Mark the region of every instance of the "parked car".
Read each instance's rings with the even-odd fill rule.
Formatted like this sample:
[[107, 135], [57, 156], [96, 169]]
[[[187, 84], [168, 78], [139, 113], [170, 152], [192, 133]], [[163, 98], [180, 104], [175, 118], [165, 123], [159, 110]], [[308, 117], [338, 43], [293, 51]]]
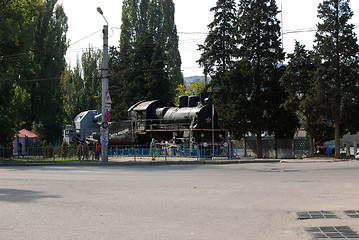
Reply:
[[359, 150], [357, 150], [357, 152], [355, 154], [355, 159], [358, 159], [359, 161]]

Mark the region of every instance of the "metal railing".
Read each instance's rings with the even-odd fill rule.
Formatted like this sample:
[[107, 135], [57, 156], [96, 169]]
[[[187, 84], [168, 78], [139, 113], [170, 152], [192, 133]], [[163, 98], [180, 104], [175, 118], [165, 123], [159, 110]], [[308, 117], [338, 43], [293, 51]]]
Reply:
[[[64, 146], [54, 147], [50, 146], [44, 147], [25, 147], [21, 148], [7, 147], [0, 147], [0, 160], [4, 161], [5, 160], [36, 161], [66, 161], [70, 160], [83, 161], [99, 161], [101, 158], [101, 151], [96, 151], [96, 146], [80, 145], [78, 146]], [[205, 147], [199, 146], [195, 148], [191, 148], [187, 146], [167, 146], [163, 144], [157, 144], [155, 148], [155, 153], [156, 159], [173, 160], [181, 158], [198, 159], [210, 158], [214, 159], [217, 158], [236, 159], [247, 156], [247, 148], [240, 147], [238, 148], [226, 148], [222, 146], [209, 146]], [[108, 153], [109, 157], [116, 158], [129, 157], [136, 161], [136, 157], [151, 157], [151, 148], [147, 145], [119, 145], [117, 146], [109, 146]]]
[[96, 154], [95, 147], [91, 147], [86, 145], [80, 145], [78, 146], [66, 146], [54, 147], [50, 146], [44, 147], [25, 147], [21, 148], [11, 147], [4, 147], [0, 146], [0, 160], [11, 160], [34, 161], [56, 161], [79, 160], [79, 161], [86, 160], [99, 160], [99, 154]]
[[[158, 157], [177, 157], [200, 158], [215, 158], [222, 157], [232, 159], [243, 157], [247, 156], [247, 148], [242, 147], [236, 148], [226, 148], [222, 146], [215, 146], [214, 150], [212, 146], [204, 147], [191, 148], [184, 146], [180, 146], [176, 147], [157, 144], [155, 151], [155, 155]], [[131, 145], [125, 146], [122, 145], [118, 146], [109, 146], [109, 156], [128, 156], [151, 157], [151, 150], [150, 146], [140, 145]]]

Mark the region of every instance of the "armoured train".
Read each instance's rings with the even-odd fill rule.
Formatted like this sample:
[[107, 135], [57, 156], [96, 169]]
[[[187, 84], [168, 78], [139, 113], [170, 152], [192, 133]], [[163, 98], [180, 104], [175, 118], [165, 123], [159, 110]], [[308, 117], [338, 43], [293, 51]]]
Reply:
[[[128, 109], [128, 120], [116, 122], [111, 122], [108, 127], [109, 135], [109, 145], [138, 144], [149, 144], [154, 137], [159, 142], [170, 142], [173, 144], [197, 144], [206, 147], [213, 143], [221, 145], [226, 145], [228, 138], [228, 131], [218, 127], [218, 117], [211, 100], [203, 94], [191, 96], [179, 96], [179, 107], [169, 107], [157, 100], [145, 101], [141, 101], [135, 104]], [[82, 141], [90, 139], [99, 139], [101, 114], [95, 110], [91, 110], [80, 113], [74, 120], [75, 127], [68, 126], [64, 132], [64, 138], [68, 143], [75, 140]]]

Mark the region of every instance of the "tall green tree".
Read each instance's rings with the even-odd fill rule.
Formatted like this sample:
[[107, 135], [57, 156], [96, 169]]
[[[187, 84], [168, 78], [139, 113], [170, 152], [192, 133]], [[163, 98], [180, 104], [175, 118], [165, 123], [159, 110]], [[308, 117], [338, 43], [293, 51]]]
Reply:
[[86, 109], [84, 110], [90, 109], [94, 110], [95, 109], [101, 109], [101, 97], [99, 97], [102, 90], [102, 84], [101, 80], [102, 76], [100, 69], [102, 68], [102, 55], [103, 55], [101, 50], [95, 50], [91, 46], [82, 54], [81, 61], [81, 65], [83, 80], [83, 93], [82, 91], [83, 102], [82, 106]]
[[288, 94], [288, 98], [285, 105], [289, 107], [294, 107], [299, 110], [299, 115], [303, 117], [304, 121], [303, 125], [310, 139], [310, 152], [313, 157], [314, 153], [313, 139], [316, 134], [316, 127], [321, 116], [316, 115], [316, 104], [314, 99], [316, 94], [315, 89], [315, 81], [314, 77], [316, 66], [313, 52], [306, 50], [304, 45], [302, 45], [296, 41], [295, 46], [294, 53], [288, 54], [289, 62], [284, 74], [281, 79], [281, 82]]
[[204, 69], [204, 75], [210, 74], [220, 79], [233, 63], [236, 49], [236, 45], [234, 39], [234, 35], [237, 16], [236, 4], [234, 0], [217, 0], [216, 5], [209, 10], [214, 12], [214, 21], [208, 25], [209, 32], [203, 45], [199, 45], [199, 50], [202, 52], [201, 57], [198, 62]]
[[322, 113], [327, 112], [327, 118], [331, 120], [335, 131], [335, 158], [340, 158], [340, 137], [343, 132], [342, 130], [343, 122], [348, 106], [355, 105], [355, 100], [358, 92], [359, 66], [358, 62], [359, 58], [359, 49], [356, 36], [353, 30], [355, 25], [349, 24], [349, 20], [353, 17], [353, 13], [350, 8], [350, 0], [325, 0], [318, 6], [318, 16], [321, 20], [317, 26], [317, 30], [314, 49], [320, 61], [319, 65], [316, 72], [316, 82], [318, 97], [318, 103], [324, 106], [329, 106]]
[[67, 44], [66, 33], [68, 28], [67, 21], [67, 17], [61, 5], [57, 5], [57, 0], [48, 0], [43, 3], [36, 25], [34, 44], [33, 48], [34, 56], [34, 69], [33, 78], [39, 80], [30, 83], [27, 88], [31, 95], [32, 121], [43, 126], [42, 133], [49, 142], [53, 142], [61, 138], [62, 122], [64, 116], [62, 102], [58, 100], [62, 98], [60, 88], [59, 89], [61, 74], [65, 67], [65, 56], [68, 43]]
[[101, 73], [99, 69], [101, 68], [102, 52], [94, 49], [90, 46], [87, 50], [82, 53], [81, 62], [78, 62], [75, 68], [71, 69], [71, 67], [67, 66], [61, 77], [61, 89], [63, 97], [63, 103], [66, 116], [65, 123], [71, 123], [78, 114], [83, 111], [101, 109], [101, 97], [99, 97], [101, 90]]
[[282, 70], [278, 67], [284, 59], [284, 55], [280, 39], [280, 24], [277, 18], [278, 11], [275, 0], [241, 0], [239, 4], [238, 15], [238, 28], [236, 37], [239, 45], [239, 52], [238, 56], [240, 60], [246, 62], [240, 66], [245, 68], [240, 70], [245, 72], [246, 77], [240, 80], [249, 82], [243, 85], [247, 86], [246, 90], [247, 100], [245, 100], [247, 107], [243, 113], [243, 117], [238, 120], [246, 122], [246, 130], [257, 135], [257, 157], [262, 158], [262, 134], [274, 127], [269, 125], [273, 117], [273, 108], [280, 108], [281, 102], [272, 102], [273, 89], [280, 89], [279, 84], [279, 72]]
[[[119, 49], [113, 48], [111, 50], [110, 66], [111, 74], [110, 89], [114, 107], [114, 119], [123, 119], [127, 117], [127, 109], [136, 102], [148, 98], [154, 98], [167, 102], [171, 101], [175, 94], [175, 89], [178, 84], [183, 82], [183, 77], [180, 69], [181, 63], [178, 48], [178, 40], [176, 28], [174, 21], [174, 6], [173, 1], [145, 0], [127, 0], [123, 2], [120, 44]], [[159, 92], [158, 87], [164, 91]]]
[[133, 80], [135, 72], [133, 65], [134, 41], [135, 43], [136, 31], [137, 27], [136, 24], [138, 17], [138, 8], [139, 0], [124, 0], [122, 7], [122, 20], [120, 40], [118, 49], [114, 47], [110, 48], [110, 53], [109, 66], [111, 78], [109, 84], [112, 99], [113, 117], [114, 120], [125, 119], [127, 116], [127, 108], [132, 105], [131, 99], [129, 85]]
[[34, 22], [33, 19], [37, 18], [41, 6], [41, 2], [37, 0], [29, 1], [16, 0], [12, 1], [0, 1], [0, 91], [0, 124], [2, 127], [0, 131], [0, 145], [6, 145], [11, 141], [16, 131], [25, 126], [28, 119], [31, 113], [27, 110], [29, 105], [25, 106], [22, 104], [28, 104], [29, 96], [22, 83], [20, 83], [20, 79], [26, 79], [23, 69], [27, 67], [31, 61], [32, 53], [30, 50], [32, 46]]
[[[0, 107], [1, 115], [0, 119], [1, 123], [7, 130], [1, 132], [1, 144], [9, 142], [13, 135], [13, 133], [21, 127], [31, 127], [33, 122], [37, 123], [42, 126], [43, 133], [50, 141], [54, 141], [56, 133], [59, 137], [61, 133], [62, 108], [61, 101], [55, 101], [61, 98], [58, 86], [61, 73], [64, 67], [65, 61], [64, 57], [67, 47], [66, 39], [67, 23], [67, 18], [61, 6], [57, 5], [55, 0], [42, 1], [38, 0], [30, 0], [28, 1], [17, 0], [13, 1], [1, 1], [0, 16], [0, 80], [1, 78], [0, 87], [1, 96]], [[14, 113], [12, 103], [20, 105], [15, 106], [21, 114]], [[18, 120], [10, 120], [16, 115]], [[51, 129], [56, 129], [54, 133]]]
[[168, 75], [169, 83], [169, 98], [172, 99], [175, 97], [175, 90], [179, 84], [184, 84], [183, 75], [181, 70], [181, 66], [182, 62], [179, 50], [179, 38], [177, 34], [177, 28], [175, 22], [175, 4], [171, 1], [160, 1], [161, 3], [163, 14], [163, 18], [166, 21], [162, 21], [162, 29], [157, 34], [161, 36], [161, 40], [163, 48], [163, 55], [165, 66], [165, 70]]

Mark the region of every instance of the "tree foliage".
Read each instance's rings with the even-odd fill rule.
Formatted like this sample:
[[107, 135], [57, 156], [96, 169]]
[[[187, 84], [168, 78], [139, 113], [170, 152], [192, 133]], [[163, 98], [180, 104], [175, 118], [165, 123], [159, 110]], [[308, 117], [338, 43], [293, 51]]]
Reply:
[[237, 11], [234, 0], [218, 0], [215, 7], [213, 7], [209, 10], [214, 12], [214, 18], [213, 22], [208, 25], [209, 33], [206, 38], [204, 45], [199, 45], [199, 50], [202, 51], [201, 57], [198, 61], [200, 66], [204, 67], [204, 74], [207, 75], [208, 74], [215, 75], [218, 77], [223, 76], [226, 71], [229, 70], [229, 66], [233, 63], [236, 47], [233, 36], [235, 29], [237, 15]]
[[20, 0], [14, 1], [1, 1], [0, 16], [0, 105], [0, 124], [7, 129], [1, 131], [0, 144], [7, 144], [19, 128], [24, 127], [31, 128], [33, 123], [45, 126], [50, 125], [56, 130], [51, 132], [45, 127], [41, 133], [52, 142], [61, 135], [62, 112], [61, 99], [59, 88], [59, 80], [66, 61], [64, 57], [67, 47], [66, 33], [67, 29], [67, 18], [61, 5], [56, 5], [57, 0], [49, 0], [45, 1], [35, 0], [24, 1]]
[[[284, 70], [281, 63], [284, 59], [284, 55], [280, 39], [280, 26], [277, 18], [278, 10], [274, 0], [241, 0], [238, 6], [236, 22], [231, 21], [231, 30], [226, 38], [227, 43], [221, 45], [231, 44], [231, 51], [227, 51], [228, 57], [218, 61], [229, 63], [228, 59], [234, 59], [235, 63], [228, 64], [227, 68], [216, 68], [211, 85], [216, 104], [219, 111], [224, 120], [225, 127], [230, 129], [234, 136], [239, 137], [249, 132], [256, 134], [258, 147], [257, 151], [258, 157], [262, 156], [261, 142], [262, 134], [267, 133], [274, 133], [277, 138], [289, 137], [293, 136], [297, 121], [293, 109], [285, 109], [282, 105], [286, 99], [285, 91], [280, 85], [279, 80]], [[206, 50], [199, 62], [206, 63], [210, 66], [222, 56], [222, 51], [214, 48], [213, 52], [209, 51], [211, 44], [201, 48]], [[216, 9], [219, 14], [215, 15], [215, 19], [210, 26], [218, 26], [218, 30], [224, 21], [226, 15], [220, 16], [227, 11], [223, 1], [218, 0]], [[213, 43], [219, 42], [223, 39], [220, 34], [215, 35], [210, 33], [208, 39], [214, 38]]]
[[[347, 110], [352, 109], [355, 105], [358, 110], [357, 104], [359, 71], [359, 49], [356, 36], [353, 30], [355, 25], [347, 23], [353, 15], [349, 5], [349, 0], [325, 0], [318, 6], [318, 17], [322, 20], [318, 25], [314, 47], [318, 58], [321, 60], [316, 71], [316, 76], [317, 100], [319, 106], [330, 106], [320, 112], [328, 119], [329, 119], [335, 130], [335, 145], [336, 149], [340, 149], [340, 135], [346, 131], [342, 129]], [[335, 157], [339, 158], [339, 151], [335, 151]]]
[[145, 99], [157, 99], [165, 102], [169, 102], [175, 97], [175, 90], [178, 84], [183, 83], [183, 77], [180, 69], [181, 63], [180, 55], [178, 49], [178, 39], [176, 27], [174, 19], [174, 5], [173, 1], [143, 0], [123, 0], [121, 35], [119, 48], [112, 48], [109, 66], [111, 73], [110, 92], [111, 90], [114, 109], [114, 119], [123, 119], [127, 117], [127, 109], [136, 102]]
[[73, 120], [81, 111], [101, 109], [101, 73], [99, 69], [101, 68], [102, 51], [98, 50], [95, 50], [90, 46], [87, 50], [82, 53], [81, 62], [78, 62], [75, 68], [71, 69], [71, 67], [67, 66], [61, 77], [61, 89], [63, 97], [64, 110], [66, 119], [65, 120], [66, 123], [72, 123]]

